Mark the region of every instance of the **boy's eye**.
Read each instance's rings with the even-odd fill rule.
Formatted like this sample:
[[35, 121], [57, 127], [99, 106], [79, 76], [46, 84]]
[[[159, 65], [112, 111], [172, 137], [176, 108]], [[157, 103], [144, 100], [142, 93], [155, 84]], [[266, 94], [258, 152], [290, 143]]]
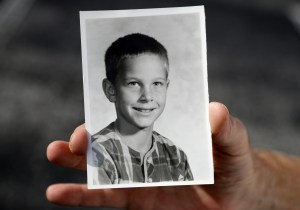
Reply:
[[154, 86], [163, 86], [165, 84], [162, 82], [154, 82], [154, 84], [153, 82]]
[[138, 82], [128, 82], [128, 86], [135, 87], [139, 85]]

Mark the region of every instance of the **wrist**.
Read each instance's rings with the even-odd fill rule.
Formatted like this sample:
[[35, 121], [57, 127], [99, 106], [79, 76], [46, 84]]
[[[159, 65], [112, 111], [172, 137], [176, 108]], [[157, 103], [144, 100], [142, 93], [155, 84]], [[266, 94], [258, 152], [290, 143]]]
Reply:
[[250, 209], [257, 210], [261, 209], [266, 210], [288, 210], [297, 209], [300, 204], [299, 198], [300, 194], [300, 182], [298, 178], [296, 178], [300, 176], [300, 160], [297, 158], [285, 155], [277, 152], [263, 151], [253, 151], [253, 157], [254, 169], [252, 185], [251, 189], [252, 193], [252, 199], [253, 207]]
[[268, 152], [260, 151], [253, 151], [252, 155], [253, 163], [253, 171], [252, 180], [249, 191], [250, 195], [250, 202], [251, 209], [256, 210], [275, 210], [276, 203], [275, 203], [277, 199], [274, 199], [274, 193], [273, 189], [275, 188], [274, 171], [270, 165], [270, 157]]
[[[248, 209], [255, 210], [275, 210], [274, 205], [275, 207], [274, 198], [271, 190], [274, 186], [274, 182], [272, 179], [272, 173], [269, 168], [267, 161], [262, 156], [260, 151], [251, 151], [251, 169], [241, 184], [239, 190], [235, 192], [235, 197], [232, 202], [230, 206], [235, 206], [234, 210], [235, 209], [240, 210], [250, 210]], [[233, 209], [232, 208], [227, 209]]]

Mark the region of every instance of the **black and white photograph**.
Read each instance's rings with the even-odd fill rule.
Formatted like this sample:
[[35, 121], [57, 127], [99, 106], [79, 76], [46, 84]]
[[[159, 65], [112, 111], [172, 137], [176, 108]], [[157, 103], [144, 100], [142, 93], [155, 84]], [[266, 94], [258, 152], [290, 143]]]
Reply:
[[154, 186], [206, 184], [213, 184], [213, 169], [211, 135], [209, 122], [208, 107], [209, 100], [208, 95], [205, 21], [204, 8], [200, 6], [173, 8], [106, 11], [86, 11], [80, 12], [82, 54], [84, 89], [85, 124], [89, 139], [87, 157], [88, 188], [108, 188]]
[[232, 0], [125, 0], [75, 0], [71, 1], [49, 0], [0, 0], [0, 140], [1, 175], [0, 209], [85, 210], [93, 209], [106, 210], [118, 209], [139, 210], [209, 210], [213, 209], [232, 210], [275, 210], [300, 209], [300, 102], [300, 2], [296, 0], [256, 0], [252, 1]]

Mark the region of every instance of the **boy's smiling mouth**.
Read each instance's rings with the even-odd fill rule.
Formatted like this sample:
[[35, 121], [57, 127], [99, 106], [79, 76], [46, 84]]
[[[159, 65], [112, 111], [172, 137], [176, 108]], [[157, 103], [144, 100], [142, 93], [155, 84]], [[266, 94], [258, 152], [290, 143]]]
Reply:
[[139, 112], [145, 113], [149, 113], [156, 109], [157, 108], [145, 108], [133, 107], [133, 109]]

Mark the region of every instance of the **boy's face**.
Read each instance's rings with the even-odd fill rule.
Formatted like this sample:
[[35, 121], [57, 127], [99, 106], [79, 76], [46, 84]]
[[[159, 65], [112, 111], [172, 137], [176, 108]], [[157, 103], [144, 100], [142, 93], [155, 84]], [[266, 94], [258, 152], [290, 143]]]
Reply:
[[154, 54], [143, 54], [125, 59], [121, 64], [119, 73], [116, 79], [115, 88], [115, 102], [118, 120], [142, 129], [153, 125], [154, 121], [158, 118], [163, 111], [165, 106], [167, 90], [169, 82], [167, 76], [167, 66], [165, 60]]

